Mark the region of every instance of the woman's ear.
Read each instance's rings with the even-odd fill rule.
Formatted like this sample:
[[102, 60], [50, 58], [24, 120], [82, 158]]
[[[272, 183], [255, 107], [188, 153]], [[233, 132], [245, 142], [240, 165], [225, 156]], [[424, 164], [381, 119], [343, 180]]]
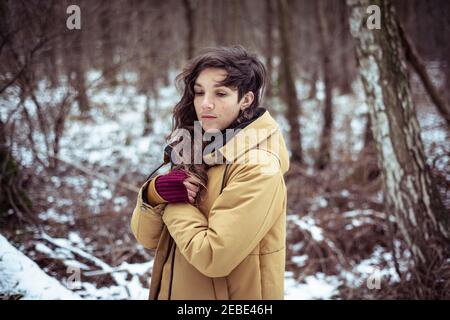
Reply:
[[246, 93], [242, 99], [242, 103], [240, 107], [240, 108], [242, 111], [249, 107], [252, 104], [254, 100], [254, 95], [252, 91], [250, 91]]

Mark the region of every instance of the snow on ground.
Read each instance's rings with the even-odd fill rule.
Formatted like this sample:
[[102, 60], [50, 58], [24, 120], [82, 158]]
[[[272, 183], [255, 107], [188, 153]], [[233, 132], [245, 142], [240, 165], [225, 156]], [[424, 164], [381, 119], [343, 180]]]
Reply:
[[[350, 230], [356, 227], [358, 227], [364, 224], [376, 224], [376, 220], [373, 218], [378, 218], [383, 220], [386, 219], [386, 214], [383, 212], [379, 212], [372, 209], [356, 209], [358, 210], [353, 210], [340, 213], [342, 217], [351, 219], [349, 224], [346, 225], [346, 230]], [[392, 215], [388, 215], [390, 221], [395, 221], [395, 217]]]
[[446, 178], [450, 180], [450, 172], [449, 168], [450, 158], [449, 154], [450, 148], [450, 140], [449, 133], [446, 129], [446, 125], [443, 120], [432, 105], [428, 108], [418, 109], [418, 116], [420, 120], [419, 122], [421, 127], [421, 136], [424, 146], [426, 155], [428, 155], [427, 161], [430, 166], [433, 166], [434, 159], [439, 158], [439, 159], [435, 164], [437, 169], [447, 174]]
[[[62, 279], [62, 283], [46, 274], [38, 265], [10, 244], [4, 237], [0, 235], [0, 293], [9, 295], [18, 294], [23, 295], [23, 299], [100, 299], [105, 300], [114, 299], [143, 300], [148, 298], [148, 289], [142, 285], [138, 277], [143, 276], [149, 279], [154, 260], [148, 262], [131, 264], [123, 262], [117, 267], [110, 266], [98, 258], [87, 252], [90, 246], [86, 246], [78, 234], [71, 232], [68, 239], [60, 238], [53, 238], [43, 232], [34, 249], [51, 259], [62, 261], [67, 268], [67, 277]], [[97, 288], [90, 280], [91, 276], [110, 274], [115, 284], [108, 287]], [[78, 261], [81, 256], [86, 263]]]
[[314, 240], [319, 242], [324, 240], [323, 232], [322, 228], [316, 225], [316, 224], [313, 218], [309, 216], [306, 216], [300, 217], [294, 214], [289, 214], [287, 217], [287, 221], [296, 225], [302, 230], [309, 231], [309, 232]]
[[[129, 264], [125, 262], [116, 267], [112, 267], [98, 258], [87, 252], [88, 248], [84, 243], [77, 233], [71, 232], [68, 239], [60, 238], [53, 238], [43, 232], [41, 238], [56, 247], [55, 250], [47, 249], [45, 253], [51, 257], [54, 257], [54, 253], [63, 250], [65, 256], [56, 257], [62, 260], [65, 265], [73, 268], [69, 270], [78, 270], [80, 276], [75, 286], [79, 295], [86, 299], [124, 299], [139, 300], [146, 299], [148, 293], [148, 289], [143, 287], [139, 280], [139, 276], [149, 277], [153, 264], [153, 260], [145, 263]], [[116, 284], [108, 287], [97, 288], [88, 281], [90, 276], [108, 274], [112, 277]], [[79, 256], [90, 263], [91, 267], [72, 259], [74, 255]]]
[[333, 295], [337, 293], [337, 289], [339, 282], [336, 276], [327, 276], [322, 273], [318, 273], [314, 275], [305, 277], [304, 282], [306, 283], [300, 283], [293, 278], [293, 272], [286, 272], [285, 277], [285, 300], [306, 300], [321, 299], [323, 300], [330, 299]]
[[14, 247], [0, 234], [0, 292], [3, 294], [7, 293], [14, 294], [19, 294], [23, 295], [23, 299], [47, 299], [51, 300], [56, 299], [69, 299], [71, 300], [80, 299], [79, 295], [67, 289], [55, 279], [49, 276], [34, 262]]
[[[371, 256], [363, 260], [349, 270], [343, 270], [337, 275], [326, 275], [320, 272], [313, 275], [307, 276], [300, 282], [294, 278], [294, 273], [289, 271], [285, 273], [285, 300], [294, 300], [331, 299], [338, 296], [338, 290], [339, 286], [344, 285], [354, 288], [365, 286], [371, 290], [382, 290], [384, 285], [401, 281], [395, 270], [392, 254], [381, 247], [376, 247]], [[292, 257], [292, 261], [300, 266], [307, 260], [307, 256], [296, 256]], [[407, 264], [405, 259], [398, 259], [399, 263], [400, 272], [405, 273], [407, 270]], [[388, 265], [383, 268], [378, 267], [384, 262]]]
[[[342, 271], [340, 277], [346, 281], [349, 286], [356, 287], [366, 284], [370, 289], [370, 285], [378, 284], [378, 287], [372, 289], [382, 289], [381, 285], [382, 279], [387, 283], [395, 283], [401, 281], [395, 269], [392, 253], [377, 245], [369, 258], [363, 260], [355, 266], [353, 267], [351, 271]], [[397, 241], [395, 242], [397, 259], [399, 263], [399, 268], [401, 273], [405, 274], [408, 268], [407, 258], [409, 257], [409, 252], [398, 252], [401, 244]], [[387, 263], [387, 266], [382, 268], [378, 267], [383, 263]]]
[[[394, 283], [400, 281], [399, 275], [396, 271], [393, 257], [391, 252], [380, 246], [375, 246], [371, 255], [365, 259], [347, 269], [339, 269], [339, 273], [335, 275], [326, 275], [320, 272], [300, 279], [294, 279], [294, 273], [289, 271], [285, 275], [285, 289], [286, 299], [331, 299], [334, 295], [338, 296], [338, 286], [343, 285], [354, 288], [365, 286], [369, 289], [382, 289], [382, 285], [388, 283]], [[323, 229], [318, 225], [312, 217], [308, 215], [300, 217], [294, 213], [287, 216], [287, 221], [290, 225], [294, 225], [303, 231], [307, 231], [312, 236], [310, 241], [321, 242], [325, 241], [334, 250], [336, 250], [335, 244], [325, 237]], [[371, 209], [361, 209], [341, 213], [342, 216], [349, 219], [349, 223], [346, 227], [346, 231], [365, 224], [373, 224], [377, 222], [373, 218], [386, 219], [385, 213], [376, 211]], [[409, 252], [400, 249], [400, 243], [397, 239], [394, 243], [399, 269], [402, 274], [406, 274], [408, 269]], [[309, 257], [305, 254], [298, 254], [291, 257], [290, 261], [299, 268], [306, 267]], [[301, 242], [290, 245], [291, 252], [300, 253], [305, 244]]]
[[75, 222], [74, 219], [73, 215], [63, 214], [56, 212], [54, 208], [49, 208], [46, 212], [42, 212], [38, 215], [39, 217], [42, 221], [46, 221], [50, 220], [61, 224], [66, 223], [70, 225], [74, 225]]

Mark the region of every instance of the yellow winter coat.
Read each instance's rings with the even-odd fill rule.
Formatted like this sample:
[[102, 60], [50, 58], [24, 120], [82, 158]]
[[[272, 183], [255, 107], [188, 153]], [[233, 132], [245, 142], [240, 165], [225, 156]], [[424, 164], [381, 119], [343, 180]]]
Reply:
[[[154, 184], [156, 177], [146, 182], [140, 190], [131, 221], [131, 229], [138, 242], [148, 249], [156, 249], [151, 278], [149, 299], [186, 299], [190, 300], [227, 299], [284, 299], [284, 283], [286, 236], [285, 232], [287, 193], [283, 175], [289, 169], [289, 158], [284, 139], [277, 124], [267, 110], [262, 115], [239, 132], [217, 151], [204, 156], [205, 161], [217, 163], [208, 170], [208, 179], [206, 199], [199, 208], [187, 203], [167, 204], [156, 191]], [[144, 187], [149, 187], [149, 203], [144, 202], [142, 196]], [[226, 162], [219, 163], [221, 154]]]

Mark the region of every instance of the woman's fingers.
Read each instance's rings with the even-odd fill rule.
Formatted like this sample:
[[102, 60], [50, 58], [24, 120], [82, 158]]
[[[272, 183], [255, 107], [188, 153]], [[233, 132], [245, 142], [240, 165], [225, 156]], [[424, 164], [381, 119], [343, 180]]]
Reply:
[[193, 175], [190, 175], [185, 179], [183, 183], [187, 189], [189, 201], [192, 205], [195, 201], [195, 199], [200, 188], [199, 186], [200, 184], [200, 179]]
[[184, 181], [184, 186], [185, 184], [186, 188], [192, 190], [192, 191], [197, 192], [199, 191], [199, 187], [196, 185], [188, 181]]
[[[186, 188], [188, 194], [189, 202], [193, 204], [196, 197], [197, 193], [197, 190], [195, 190], [196, 186], [192, 185], [193, 184], [189, 184], [185, 182], [184, 183], [184, 184]], [[190, 188], [194, 188], [195, 189], [193, 190]]]
[[196, 192], [193, 191], [189, 189], [187, 189], [188, 193], [188, 197], [189, 196], [193, 198], [197, 197], [196, 196]]
[[200, 185], [201, 183], [200, 179], [197, 177], [193, 175], [191, 175], [189, 176], [184, 180], [191, 183], [195, 185]]

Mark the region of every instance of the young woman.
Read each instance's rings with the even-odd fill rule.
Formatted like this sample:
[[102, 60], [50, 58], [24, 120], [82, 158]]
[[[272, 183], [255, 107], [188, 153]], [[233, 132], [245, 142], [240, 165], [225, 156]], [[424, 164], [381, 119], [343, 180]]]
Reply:
[[[170, 171], [147, 180], [140, 190], [132, 217], [131, 228], [138, 242], [148, 249], [156, 249], [150, 284], [150, 299], [284, 299], [286, 189], [283, 175], [289, 168], [288, 152], [278, 125], [267, 110], [259, 105], [266, 81], [266, 72], [262, 63], [240, 46], [209, 48], [191, 61], [176, 80], [184, 85], [182, 98], [174, 108], [172, 137], [176, 130], [184, 130], [192, 139], [177, 140], [166, 147], [165, 162], [170, 161], [172, 166]], [[195, 148], [195, 125], [201, 125], [201, 134], [220, 133], [224, 139], [200, 142], [202, 154], [200, 162], [193, 161], [195, 152], [182, 152], [175, 162], [174, 148], [182, 146]], [[213, 152], [205, 152], [212, 143], [216, 143]]]

